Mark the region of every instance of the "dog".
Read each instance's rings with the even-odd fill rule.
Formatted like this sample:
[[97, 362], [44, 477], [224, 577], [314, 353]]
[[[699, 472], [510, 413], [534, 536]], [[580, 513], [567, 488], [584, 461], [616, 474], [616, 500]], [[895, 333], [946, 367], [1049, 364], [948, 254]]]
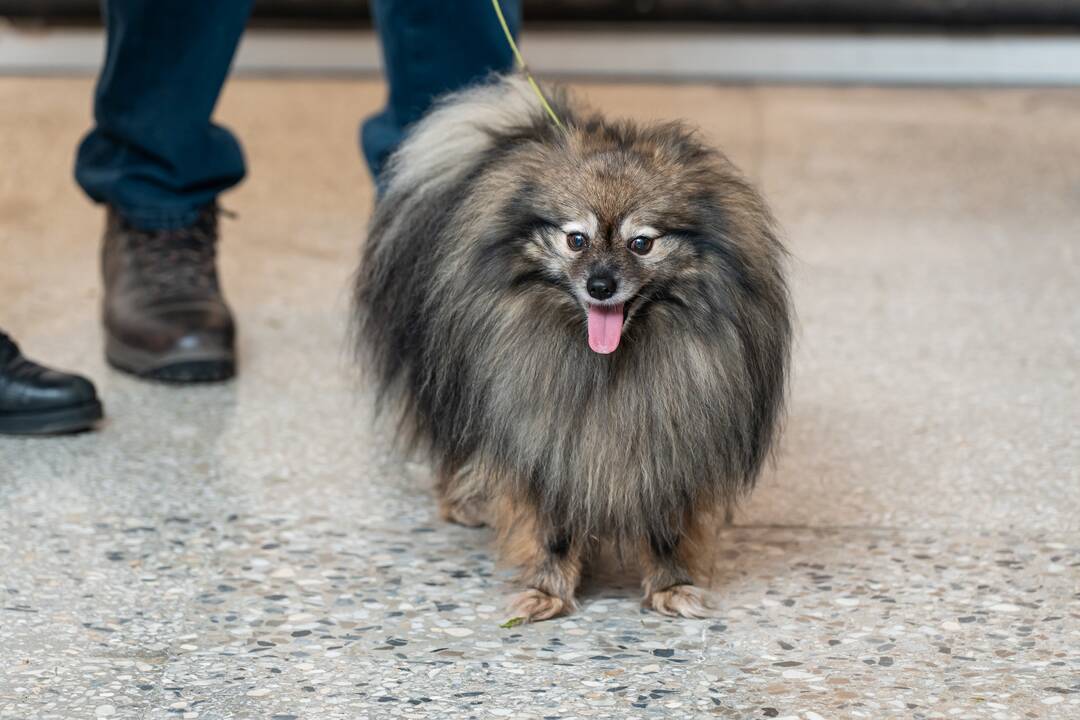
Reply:
[[605, 542], [640, 560], [645, 606], [670, 616], [703, 617], [710, 614], [710, 595], [695, 584], [716, 517], [750, 491], [779, 434], [788, 374], [793, 315], [784, 271], [786, 254], [764, 200], [724, 156], [679, 122], [645, 126], [607, 119], [583, 109], [563, 89], [550, 92], [559, 125], [552, 122], [523, 76], [509, 74], [443, 98], [414, 128], [389, 161], [354, 285], [355, 327], [359, 356], [374, 378], [381, 407], [397, 407], [404, 436], [432, 453], [441, 517], [467, 525], [493, 524], [503, 558], [520, 567], [524, 591], [512, 598], [511, 612], [528, 622], [571, 613], [584, 568]]

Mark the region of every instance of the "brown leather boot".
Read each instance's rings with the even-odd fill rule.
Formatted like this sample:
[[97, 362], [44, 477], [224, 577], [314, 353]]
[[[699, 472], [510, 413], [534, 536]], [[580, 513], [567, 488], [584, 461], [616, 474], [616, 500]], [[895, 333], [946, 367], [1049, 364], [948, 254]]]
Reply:
[[145, 231], [132, 227], [114, 210], [109, 208], [101, 260], [105, 287], [104, 310], [107, 360], [112, 366], [140, 377], [180, 383], [228, 380], [235, 374], [235, 325], [219, 284], [216, 268], [218, 209], [212, 204], [204, 208], [195, 224], [181, 229]]

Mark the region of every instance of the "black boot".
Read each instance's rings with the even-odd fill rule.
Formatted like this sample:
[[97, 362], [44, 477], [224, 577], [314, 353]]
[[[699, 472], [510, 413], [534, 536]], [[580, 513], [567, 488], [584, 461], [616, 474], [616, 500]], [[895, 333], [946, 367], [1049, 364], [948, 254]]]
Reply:
[[105, 288], [104, 315], [107, 360], [114, 367], [142, 377], [171, 382], [200, 382], [226, 380], [235, 374], [235, 329], [232, 314], [224, 299], [216, 272], [217, 207], [211, 204], [202, 210], [198, 220], [188, 228], [144, 232], [131, 226], [115, 210], [109, 209], [102, 258]]
[[7, 434], [41, 435], [73, 432], [88, 429], [103, 416], [102, 406], [97, 397], [93, 384], [86, 378], [49, 369], [24, 358], [11, 338], [0, 331], [0, 433]]

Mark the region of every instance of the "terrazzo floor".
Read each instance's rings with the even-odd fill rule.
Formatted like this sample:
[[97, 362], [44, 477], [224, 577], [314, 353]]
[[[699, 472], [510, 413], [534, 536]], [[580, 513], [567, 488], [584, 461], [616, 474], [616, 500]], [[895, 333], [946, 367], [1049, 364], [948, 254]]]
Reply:
[[711, 584], [721, 605], [713, 620], [671, 620], [640, 610], [634, 579], [616, 568], [589, 583], [577, 616], [504, 629], [507, 574], [493, 563], [488, 533], [438, 522], [423, 459], [397, 456], [386, 430], [372, 420], [344, 349], [347, 285], [372, 197], [354, 142], [357, 120], [377, 107], [384, 93], [378, 81], [238, 80], [229, 85], [218, 116], [246, 141], [251, 178], [223, 202], [239, 216], [225, 222], [222, 269], [241, 327], [242, 376], [226, 386], [179, 389], [135, 381], [104, 367], [96, 260], [102, 213], [84, 200], [70, 178], [74, 143], [89, 121], [89, 79], [0, 79], [0, 321], [32, 355], [91, 375], [105, 398], [109, 420], [97, 433], [45, 440], [0, 438], [0, 718], [244, 718], [267, 720], [350, 718], [1077, 718], [1080, 707], [1080, 91], [734, 87], [582, 84], [579, 92], [612, 115], [690, 119], [760, 182], [786, 229], [800, 328], [789, 420], [778, 460], [731, 526], [717, 531]]

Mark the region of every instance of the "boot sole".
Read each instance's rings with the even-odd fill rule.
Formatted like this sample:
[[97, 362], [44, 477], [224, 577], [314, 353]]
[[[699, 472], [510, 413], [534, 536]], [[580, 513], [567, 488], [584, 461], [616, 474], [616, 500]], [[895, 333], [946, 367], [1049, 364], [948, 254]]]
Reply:
[[114, 368], [140, 378], [175, 384], [206, 383], [224, 381], [235, 377], [235, 357], [233, 352], [226, 350], [173, 351], [160, 354], [132, 348], [110, 336], [106, 340], [106, 360]]
[[41, 411], [0, 414], [0, 434], [19, 435], [52, 435], [72, 433], [87, 430], [104, 417], [101, 402], [96, 400], [74, 406]]

